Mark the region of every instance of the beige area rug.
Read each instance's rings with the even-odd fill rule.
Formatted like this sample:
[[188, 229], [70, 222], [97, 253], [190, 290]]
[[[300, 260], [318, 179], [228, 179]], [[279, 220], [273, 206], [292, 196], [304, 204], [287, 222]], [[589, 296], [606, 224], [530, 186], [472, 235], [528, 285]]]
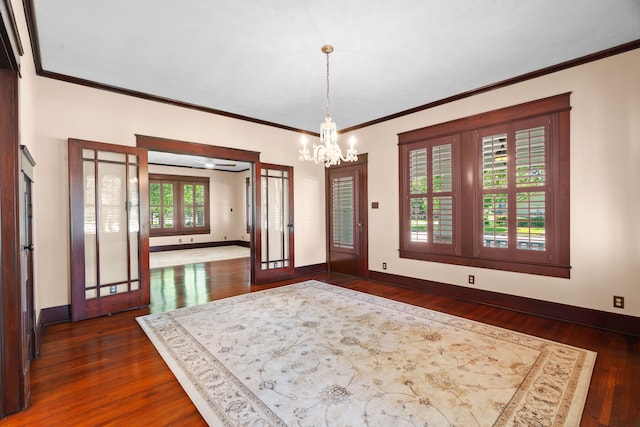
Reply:
[[157, 268], [189, 264], [208, 262], [229, 259], [250, 257], [250, 249], [246, 247], [231, 245], [229, 246], [221, 246], [205, 248], [155, 252], [150, 253], [150, 268]]
[[593, 352], [315, 281], [305, 282], [220, 300], [193, 307], [139, 317], [138, 321], [207, 422], [216, 426], [568, 426], [579, 425], [596, 356]]

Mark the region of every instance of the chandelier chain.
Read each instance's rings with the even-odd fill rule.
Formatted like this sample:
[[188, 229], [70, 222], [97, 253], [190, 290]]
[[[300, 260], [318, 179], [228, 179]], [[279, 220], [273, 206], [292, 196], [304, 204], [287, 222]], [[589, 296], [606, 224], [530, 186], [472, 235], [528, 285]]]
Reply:
[[327, 117], [330, 117], [330, 79], [329, 60], [329, 56], [330, 52], [326, 52], [326, 97], [327, 101], [326, 110]]

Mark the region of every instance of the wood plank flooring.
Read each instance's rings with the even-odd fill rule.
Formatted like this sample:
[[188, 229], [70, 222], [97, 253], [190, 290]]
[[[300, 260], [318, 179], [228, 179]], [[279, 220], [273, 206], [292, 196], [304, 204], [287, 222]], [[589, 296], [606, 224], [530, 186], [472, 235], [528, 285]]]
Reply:
[[[199, 426], [205, 424], [188, 397], [136, 322], [135, 317], [295, 282], [301, 279], [260, 286], [250, 286], [248, 276], [248, 258], [152, 270], [152, 303], [150, 307], [79, 322], [54, 325], [46, 328], [40, 358], [33, 361], [31, 375], [32, 387], [31, 404], [28, 410], [0, 421], [0, 426]], [[330, 283], [549, 339], [595, 351], [598, 355], [583, 415], [582, 426], [640, 427], [640, 339], [619, 334], [537, 317], [502, 309], [396, 287], [386, 284], [335, 274], [323, 274], [310, 277]]]

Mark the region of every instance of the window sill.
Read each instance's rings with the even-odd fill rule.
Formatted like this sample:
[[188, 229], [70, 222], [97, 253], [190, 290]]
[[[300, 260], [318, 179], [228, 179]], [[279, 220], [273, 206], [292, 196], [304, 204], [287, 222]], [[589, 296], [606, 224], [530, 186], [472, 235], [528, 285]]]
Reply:
[[400, 250], [400, 258], [403, 258], [435, 262], [473, 267], [492, 269], [513, 272], [530, 274], [570, 279], [570, 266], [562, 265], [547, 264], [507, 261], [491, 259], [475, 258], [459, 256], [445, 255]]
[[156, 237], [179, 236], [189, 235], [202, 234], [210, 234], [210, 229], [208, 228], [206, 229], [189, 230], [169, 231], [155, 231], [151, 230], [149, 236], [150, 237]]

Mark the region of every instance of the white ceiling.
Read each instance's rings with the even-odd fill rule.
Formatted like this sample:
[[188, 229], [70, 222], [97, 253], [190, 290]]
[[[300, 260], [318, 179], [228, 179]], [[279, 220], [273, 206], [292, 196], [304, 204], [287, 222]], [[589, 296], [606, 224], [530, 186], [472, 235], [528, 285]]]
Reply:
[[352, 0], [348, 1], [258, 0], [33, 0], [34, 21], [37, 31], [41, 66], [44, 71], [156, 96], [288, 127], [317, 133], [325, 112], [325, 56], [320, 50], [323, 44], [333, 44], [335, 51], [331, 56], [331, 113], [339, 129], [349, 128], [640, 39], [640, 0]]
[[233, 172], [238, 172], [250, 170], [251, 164], [247, 162], [235, 161], [199, 156], [179, 154], [167, 152], [148, 151], [148, 163], [151, 164], [204, 169], [208, 169]]

